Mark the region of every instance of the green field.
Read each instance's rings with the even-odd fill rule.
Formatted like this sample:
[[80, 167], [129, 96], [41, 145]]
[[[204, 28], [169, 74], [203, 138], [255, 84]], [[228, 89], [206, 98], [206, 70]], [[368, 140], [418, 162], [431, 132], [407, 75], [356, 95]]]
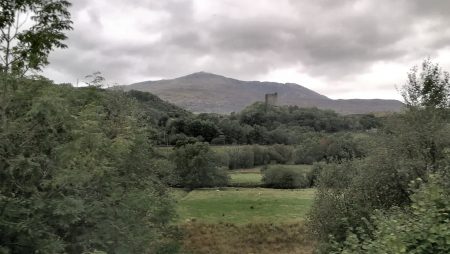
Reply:
[[205, 189], [195, 190], [184, 194], [177, 190], [177, 208], [179, 216], [178, 220], [182, 223], [190, 221], [194, 221], [208, 223], [215, 223], [224, 222], [237, 224], [258, 223], [293, 223], [303, 221], [306, 214], [310, 208], [313, 200], [314, 190], [310, 189], [294, 190], [282, 190], [259, 188], [226, 188], [221, 190], [211, 189]]

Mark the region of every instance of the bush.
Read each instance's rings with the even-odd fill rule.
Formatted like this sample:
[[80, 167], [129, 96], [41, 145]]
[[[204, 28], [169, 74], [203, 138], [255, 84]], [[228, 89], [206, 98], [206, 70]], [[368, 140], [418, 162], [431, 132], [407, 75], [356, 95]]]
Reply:
[[300, 188], [305, 188], [309, 187], [309, 182], [305, 173], [293, 169], [281, 167], [270, 167], [262, 171], [263, 175], [263, 182], [266, 187], [273, 188], [289, 189]]
[[228, 147], [224, 150], [228, 152], [229, 160], [229, 169], [251, 168], [257, 166], [266, 165], [272, 162], [279, 164], [286, 164], [292, 160], [293, 147], [288, 145], [277, 145], [269, 146], [254, 145], [250, 146], [234, 146]]
[[146, 123], [141, 121], [143, 113], [133, 100], [127, 97], [121, 92], [103, 90], [92, 87], [75, 89], [69, 86], [57, 86], [46, 80], [15, 79], [0, 77], [0, 87], [4, 88], [0, 105], [2, 116], [0, 147], [0, 253], [89, 253], [95, 250], [111, 253], [133, 253], [158, 252], [168, 234], [169, 223], [175, 213], [166, 187], [160, 178], [170, 182], [170, 173], [159, 169], [164, 164], [154, 158], [150, 138], [152, 130]]
[[323, 148], [317, 143], [315, 143], [309, 142], [309, 143], [297, 146], [293, 152], [293, 162], [296, 164], [306, 164], [310, 165], [316, 162], [320, 161], [325, 157], [325, 153]]
[[227, 149], [229, 156], [229, 169], [251, 168], [254, 167], [254, 155], [252, 147], [248, 146], [236, 146], [228, 149]]
[[230, 163], [230, 157], [227, 151], [220, 149], [221, 150], [214, 151], [215, 155], [215, 159], [213, 159], [217, 162], [218, 166], [227, 168], [228, 170]]
[[374, 231], [369, 234], [361, 233], [359, 236], [355, 234], [350, 234], [342, 245], [343, 247], [339, 249], [339, 244], [335, 244], [336, 250], [332, 253], [372, 253], [376, 254], [393, 253], [405, 253], [426, 254], [431, 253], [442, 254], [450, 253], [450, 218], [449, 214], [450, 208], [449, 190], [435, 178], [431, 182], [423, 186], [411, 197], [412, 203], [409, 209], [405, 210], [397, 208], [393, 208], [386, 212], [377, 211], [373, 217]]
[[223, 135], [219, 135], [219, 136], [212, 139], [210, 143], [213, 145], [225, 145], [226, 141], [226, 137]]
[[270, 157], [268, 153], [268, 148], [258, 145], [253, 145], [252, 148], [254, 156], [254, 166], [267, 165], [270, 161]]
[[425, 109], [416, 111], [409, 111], [401, 115], [396, 115], [385, 125], [380, 134], [374, 137], [372, 150], [368, 156], [360, 160], [348, 161], [343, 161], [339, 164], [328, 164], [321, 172], [318, 181], [318, 189], [315, 203], [311, 212], [311, 220], [320, 242], [324, 253], [329, 253], [329, 244], [332, 240], [342, 243], [346, 240], [346, 234], [350, 232], [360, 237], [360, 228], [371, 234], [373, 233], [372, 216], [375, 210], [387, 211], [393, 207], [408, 208], [411, 203], [411, 194], [415, 187], [410, 185], [411, 181], [421, 178], [426, 183], [429, 173], [434, 173], [443, 169], [449, 154], [445, 152], [450, 146], [448, 123], [443, 112]]
[[293, 149], [291, 146], [285, 145], [276, 144], [268, 148], [269, 150], [269, 155], [270, 161], [274, 161], [277, 163], [281, 164], [285, 164], [291, 161], [292, 157]]
[[317, 185], [318, 179], [322, 171], [326, 166], [327, 165], [323, 162], [317, 162], [313, 164], [312, 169], [309, 173], [308, 171], [307, 177], [311, 187], [315, 187]]
[[178, 184], [179, 186], [191, 189], [205, 187], [209, 187], [226, 186], [228, 182], [228, 176], [225, 168], [219, 167], [217, 159], [217, 155], [213, 153], [207, 143], [195, 142], [197, 143], [189, 143], [181, 144], [175, 148], [173, 161], [174, 160], [176, 166], [175, 171], [180, 180]]

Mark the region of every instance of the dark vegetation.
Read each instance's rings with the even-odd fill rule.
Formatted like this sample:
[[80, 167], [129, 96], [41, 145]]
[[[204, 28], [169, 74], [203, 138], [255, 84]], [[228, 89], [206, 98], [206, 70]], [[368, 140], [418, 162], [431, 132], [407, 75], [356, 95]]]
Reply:
[[300, 188], [307, 188], [312, 187], [311, 182], [309, 178], [309, 174], [304, 172], [289, 168], [277, 167], [273, 167], [271, 168], [263, 170], [263, 182], [266, 187], [273, 188], [289, 189]]
[[173, 157], [175, 161], [175, 174], [178, 179], [175, 186], [193, 189], [203, 187], [211, 187], [226, 186], [228, 182], [228, 175], [225, 169], [219, 167], [214, 154], [206, 143], [201, 143], [198, 142], [194, 143], [190, 143], [178, 144], [174, 152]]
[[123, 92], [107, 91], [92, 87], [76, 89], [67, 85], [55, 85], [44, 79], [16, 79], [4, 74], [0, 78], [1, 93], [0, 160], [0, 253], [89, 253], [97, 250], [112, 253], [136, 253], [155, 252], [171, 245], [167, 237], [172, 230], [168, 224], [175, 213], [164, 180], [167, 174], [165, 165], [152, 147], [153, 128], [146, 122], [145, 114], [136, 101], [129, 99]]
[[[342, 132], [351, 132], [372, 130], [381, 126], [381, 120], [373, 115], [355, 115], [347, 116], [339, 115], [332, 111], [313, 108], [300, 108], [296, 106], [267, 106], [260, 101], [244, 109], [242, 112], [229, 115], [208, 114], [204, 113], [198, 115], [178, 113], [178, 117], [174, 114], [161, 116], [159, 123], [160, 131], [158, 140], [160, 145], [175, 145], [177, 141], [190, 137], [216, 145], [233, 145], [259, 144], [263, 145], [278, 144], [294, 145], [304, 143], [314, 136], [324, 135]], [[135, 94], [140, 92], [130, 91]]]

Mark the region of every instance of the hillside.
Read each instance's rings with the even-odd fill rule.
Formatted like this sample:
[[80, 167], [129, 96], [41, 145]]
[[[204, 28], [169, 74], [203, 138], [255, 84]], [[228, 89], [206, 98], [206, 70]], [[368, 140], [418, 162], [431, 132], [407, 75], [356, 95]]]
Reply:
[[128, 86], [123, 86], [124, 90], [135, 90], [151, 92], [168, 101], [193, 112], [222, 113], [238, 112], [247, 106], [257, 101], [263, 101], [266, 93], [278, 92], [278, 103], [281, 105], [297, 105], [303, 107], [316, 107], [324, 109], [331, 109], [344, 114], [354, 114], [376, 112], [392, 112], [399, 111], [403, 104], [396, 100], [382, 100], [378, 99], [370, 100], [359, 99], [345, 100], [333, 100], [325, 96], [297, 84], [287, 83], [286, 84], [271, 82], [247, 81], [243, 81], [209, 73], [201, 72], [192, 74], [174, 79], [154, 81], [147, 81], [133, 84]]

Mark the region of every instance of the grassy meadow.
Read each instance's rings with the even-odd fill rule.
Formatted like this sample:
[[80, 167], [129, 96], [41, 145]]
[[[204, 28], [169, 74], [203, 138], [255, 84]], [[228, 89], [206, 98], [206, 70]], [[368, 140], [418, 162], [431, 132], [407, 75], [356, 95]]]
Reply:
[[297, 253], [301, 254], [312, 253], [315, 243], [310, 239], [310, 235], [304, 224], [305, 216], [311, 207], [314, 196], [314, 189], [284, 190], [261, 188], [230, 188], [217, 189], [201, 189], [188, 192], [183, 190], [174, 190], [174, 194], [177, 200], [178, 223], [184, 234], [183, 245], [183, 251], [200, 254], [213, 253], [235, 254], [242, 253]]
[[[257, 166], [250, 168], [228, 170], [230, 180], [227, 188], [207, 188], [188, 191], [181, 189], [173, 189], [173, 195], [176, 201], [178, 217], [176, 221], [184, 235], [182, 246], [184, 252], [193, 254], [214, 253], [234, 254], [247, 253], [297, 253], [301, 254], [312, 253], [315, 245], [304, 223], [306, 216], [312, 205], [315, 193], [315, 189], [276, 189], [264, 188], [262, 170], [276, 168], [284, 168], [306, 173], [311, 172], [312, 166], [307, 165], [270, 164], [265, 166]], [[231, 148], [231, 146], [213, 146], [213, 150], [219, 153]], [[171, 153], [172, 147], [160, 147], [160, 151], [164, 153]]]
[[192, 191], [184, 195], [178, 194], [179, 198], [177, 201], [178, 206], [179, 222], [188, 222], [192, 221], [206, 223], [231, 223], [239, 225], [251, 223], [289, 223], [302, 222], [312, 203], [314, 195], [314, 189], [287, 190], [283, 190], [260, 188], [224, 188], [222, 189], [201, 189]]

